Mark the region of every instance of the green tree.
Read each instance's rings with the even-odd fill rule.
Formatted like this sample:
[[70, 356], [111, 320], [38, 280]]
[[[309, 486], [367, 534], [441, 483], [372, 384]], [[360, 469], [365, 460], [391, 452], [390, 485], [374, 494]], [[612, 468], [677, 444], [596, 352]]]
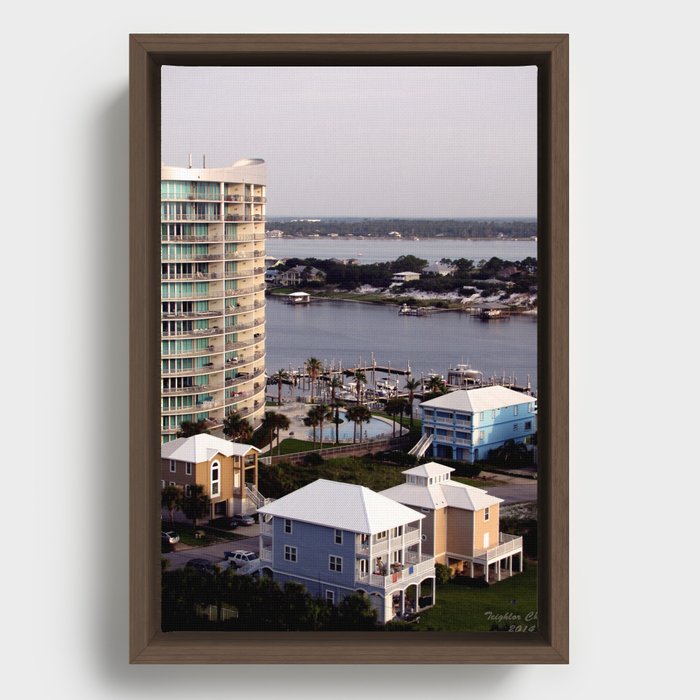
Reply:
[[277, 452], [278, 458], [280, 455], [280, 430], [288, 430], [290, 426], [290, 422], [288, 417], [284, 414], [278, 413], [275, 418], [275, 425], [277, 440]]
[[282, 386], [284, 382], [289, 379], [289, 374], [284, 369], [280, 369], [272, 375], [271, 378], [277, 385], [278, 397], [278, 406], [281, 406], [282, 400]]
[[392, 437], [395, 437], [396, 417], [399, 413], [403, 411], [404, 400], [397, 397], [389, 399], [386, 403], [385, 409], [386, 413], [390, 415], [393, 419], [392, 424]]
[[353, 439], [353, 443], [356, 443], [357, 439], [357, 434], [358, 424], [360, 427], [360, 445], [362, 442], [362, 437], [361, 422], [368, 422], [371, 418], [371, 412], [366, 406], [358, 405], [348, 407], [346, 414], [348, 419], [354, 423]]
[[187, 518], [191, 520], [195, 529], [197, 526], [197, 521], [205, 516], [209, 511], [209, 499], [204, 490], [203, 486], [199, 484], [191, 484], [189, 496], [186, 492], [181, 500], [181, 509]]
[[353, 376], [353, 380], [355, 384], [358, 405], [362, 404], [362, 385], [367, 383], [367, 379], [365, 373], [359, 369], [354, 371]]
[[376, 609], [372, 605], [368, 597], [365, 593], [357, 591], [347, 596], [338, 604], [336, 611], [336, 624], [338, 629], [355, 631], [358, 630], [372, 630], [376, 628], [378, 621], [378, 617]]
[[174, 529], [174, 512], [181, 509], [181, 505], [182, 493], [181, 489], [176, 486], [168, 485], [161, 490], [161, 505], [168, 510], [170, 518], [171, 529]]
[[322, 451], [324, 438], [323, 431], [323, 425], [325, 421], [333, 418], [333, 411], [327, 404], [320, 404], [314, 407], [316, 418], [318, 422], [320, 434], [320, 448]]
[[339, 415], [339, 410], [342, 403], [337, 398], [337, 390], [343, 388], [343, 381], [340, 376], [334, 375], [329, 382], [329, 386], [331, 390], [331, 405], [334, 409], [335, 413], [334, 419], [335, 427], [335, 443], [339, 444], [339, 424], [343, 422]]
[[322, 371], [322, 363], [316, 357], [309, 357], [304, 364], [310, 380], [311, 398], [311, 403], [314, 403], [314, 389], [315, 383]]
[[233, 411], [224, 418], [223, 427], [223, 433], [229, 440], [236, 441], [247, 442], [252, 438], [253, 432], [252, 426], [248, 420], [244, 418], [237, 411]]
[[187, 421], [182, 421], [176, 435], [179, 439], [181, 437], [187, 438], [199, 434], [208, 433], [209, 431], [205, 420], [191, 421], [185, 420]]
[[415, 395], [415, 391], [420, 388], [421, 384], [419, 380], [412, 378], [408, 378], [406, 381], [405, 387], [408, 391], [408, 407], [409, 411], [410, 423], [411, 427], [413, 427], [413, 407]]
[[309, 409], [305, 418], [304, 419], [304, 424], [312, 428], [312, 433], [313, 449], [315, 449], [316, 439], [316, 429], [319, 423], [318, 419], [318, 415], [316, 411], [316, 406], [309, 408]]
[[443, 379], [437, 375], [431, 375], [425, 383], [425, 388], [429, 393], [438, 395], [447, 393], [447, 388], [445, 383]]

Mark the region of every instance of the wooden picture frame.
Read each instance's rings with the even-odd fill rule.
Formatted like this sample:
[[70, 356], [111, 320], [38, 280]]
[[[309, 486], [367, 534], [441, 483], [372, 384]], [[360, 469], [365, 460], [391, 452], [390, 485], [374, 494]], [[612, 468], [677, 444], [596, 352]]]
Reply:
[[[329, 35], [131, 35], [130, 40], [130, 403], [130, 663], [262, 663], [441, 664], [568, 663], [568, 35]], [[540, 478], [538, 496], [540, 565], [538, 583], [539, 631], [535, 633], [437, 633], [406, 634], [290, 632], [284, 633], [174, 632], [165, 634], [160, 631], [160, 553], [157, 526], [160, 500], [159, 453], [159, 275], [159, 238], [150, 234], [160, 227], [160, 67], [167, 64], [192, 66], [299, 65], [536, 65], [538, 69], [538, 218], [540, 277], [538, 340]]]

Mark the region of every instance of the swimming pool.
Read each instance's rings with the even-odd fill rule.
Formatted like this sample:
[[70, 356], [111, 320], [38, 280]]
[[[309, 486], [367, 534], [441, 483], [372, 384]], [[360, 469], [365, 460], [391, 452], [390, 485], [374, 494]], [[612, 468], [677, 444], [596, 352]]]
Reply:
[[[381, 436], [391, 436], [392, 432], [392, 426], [391, 422], [372, 417], [368, 423], [364, 422], [357, 425], [357, 438], [359, 441], [360, 435], [360, 426], [362, 431], [362, 439], [375, 438]], [[354, 423], [347, 421], [345, 411], [341, 409], [339, 412], [339, 418], [344, 421], [339, 425], [339, 439], [344, 442], [353, 440]], [[331, 421], [324, 421], [323, 432], [323, 436], [324, 442], [331, 441], [335, 441], [335, 424]], [[313, 430], [309, 429], [307, 435], [307, 439], [313, 440]], [[316, 430], [316, 440], [320, 440], [320, 432], [318, 428]]]

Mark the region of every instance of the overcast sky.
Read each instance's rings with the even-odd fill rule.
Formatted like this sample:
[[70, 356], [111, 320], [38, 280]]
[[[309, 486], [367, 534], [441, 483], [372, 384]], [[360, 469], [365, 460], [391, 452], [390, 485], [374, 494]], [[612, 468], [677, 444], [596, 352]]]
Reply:
[[268, 216], [333, 216], [434, 218], [457, 217], [536, 217], [536, 67], [248, 67], [242, 68], [164, 67], [162, 75], [162, 162], [185, 167], [191, 151], [194, 165], [200, 168], [205, 153], [208, 167], [227, 166], [244, 157], [263, 158], [268, 166]]

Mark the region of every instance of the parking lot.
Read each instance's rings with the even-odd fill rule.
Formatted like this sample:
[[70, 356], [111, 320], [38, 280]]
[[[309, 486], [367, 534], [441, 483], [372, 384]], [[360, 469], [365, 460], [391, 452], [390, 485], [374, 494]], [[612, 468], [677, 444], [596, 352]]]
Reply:
[[181, 545], [176, 545], [176, 550], [162, 555], [169, 562], [168, 570], [181, 569], [190, 559], [201, 558], [216, 563], [224, 560], [224, 551], [246, 550], [257, 553], [259, 549], [259, 542], [258, 538], [259, 526], [257, 525], [241, 526], [236, 530], [236, 534], [244, 535], [245, 539], [218, 543], [200, 547], [188, 547]]

